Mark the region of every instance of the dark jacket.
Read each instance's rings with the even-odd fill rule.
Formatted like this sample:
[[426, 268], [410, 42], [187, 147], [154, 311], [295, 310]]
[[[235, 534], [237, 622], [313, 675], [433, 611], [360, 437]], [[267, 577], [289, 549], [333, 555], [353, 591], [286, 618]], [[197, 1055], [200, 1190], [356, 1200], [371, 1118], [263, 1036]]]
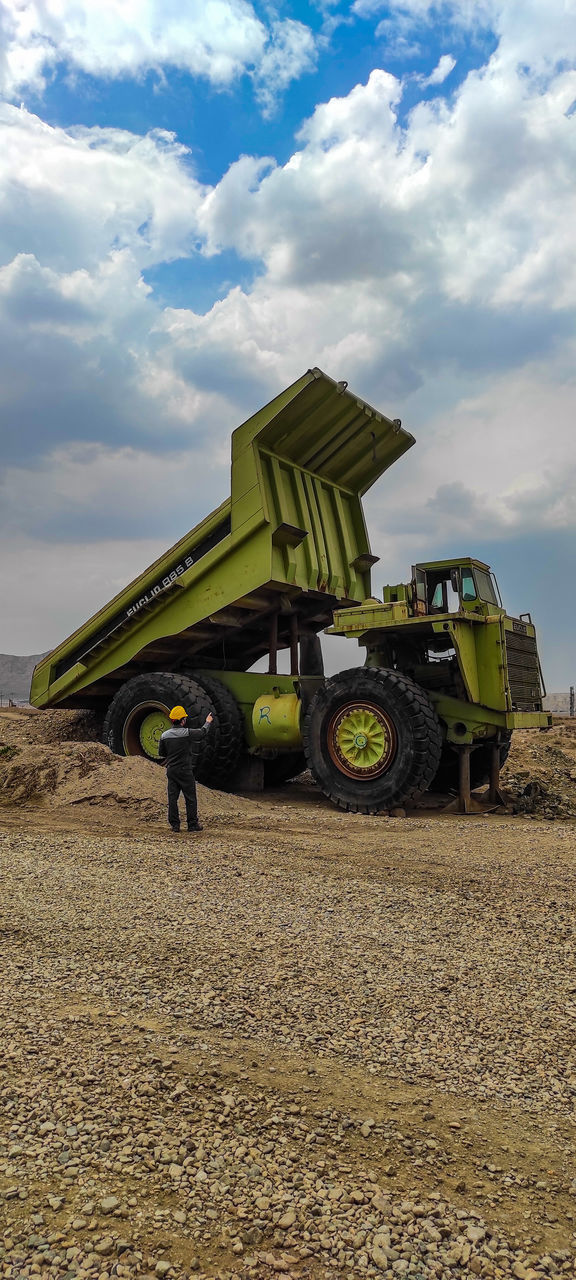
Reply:
[[159, 757], [166, 760], [167, 771], [176, 770], [192, 770], [196, 757], [195, 745], [207, 733], [210, 726], [205, 723], [200, 729], [183, 726], [174, 726], [164, 732], [160, 738], [159, 747]]

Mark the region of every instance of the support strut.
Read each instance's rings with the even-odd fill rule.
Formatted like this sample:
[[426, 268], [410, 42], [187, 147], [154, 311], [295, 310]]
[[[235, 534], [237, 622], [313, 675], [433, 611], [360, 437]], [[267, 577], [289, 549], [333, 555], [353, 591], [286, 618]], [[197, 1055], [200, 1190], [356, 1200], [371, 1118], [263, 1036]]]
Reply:
[[466, 744], [459, 747], [459, 799], [458, 812], [465, 814], [469, 814], [472, 810], [470, 782], [470, 760], [471, 746]]
[[299, 621], [297, 613], [294, 612], [289, 615], [290, 635], [290, 674], [296, 677], [299, 673]]
[[459, 780], [458, 797], [445, 806], [443, 812], [457, 812], [463, 814], [481, 813], [491, 812], [500, 807], [507, 808], [507, 801], [500, 788], [500, 744], [496, 741], [492, 746], [490, 758], [489, 790], [487, 798], [479, 798], [471, 794], [470, 759], [474, 744], [462, 744], [457, 747], [458, 755], [458, 776]]
[[492, 744], [490, 764], [489, 789], [489, 800], [491, 804], [498, 804], [505, 805], [506, 801], [502, 794], [500, 787], [500, 770], [501, 766], [500, 751], [500, 744], [496, 742]]
[[269, 663], [268, 672], [273, 675], [277, 674], [278, 629], [278, 614], [275, 612], [270, 619], [269, 640]]

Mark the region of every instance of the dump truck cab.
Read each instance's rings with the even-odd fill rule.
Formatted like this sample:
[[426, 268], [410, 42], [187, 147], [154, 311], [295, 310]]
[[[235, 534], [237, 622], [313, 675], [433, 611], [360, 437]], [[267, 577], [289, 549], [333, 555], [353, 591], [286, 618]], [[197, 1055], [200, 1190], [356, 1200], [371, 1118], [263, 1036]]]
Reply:
[[[463, 612], [473, 612], [485, 615], [503, 609], [497, 582], [489, 566], [479, 560], [466, 557], [458, 561], [450, 560], [416, 564], [412, 569], [412, 599], [414, 611], [417, 615]], [[390, 589], [384, 587], [384, 598]]]

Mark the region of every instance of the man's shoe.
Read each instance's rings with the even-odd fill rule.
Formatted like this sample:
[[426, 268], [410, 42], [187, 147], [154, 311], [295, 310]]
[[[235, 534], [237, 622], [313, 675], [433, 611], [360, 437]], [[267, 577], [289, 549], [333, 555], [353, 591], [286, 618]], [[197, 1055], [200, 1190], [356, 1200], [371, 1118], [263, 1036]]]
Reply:
[[198, 822], [192, 825], [187, 828], [189, 832], [198, 832], [203, 830], [203, 825]]
[[171, 832], [174, 834], [180, 834], [181, 827], [177, 826], [179, 827], [173, 826], [171, 826]]

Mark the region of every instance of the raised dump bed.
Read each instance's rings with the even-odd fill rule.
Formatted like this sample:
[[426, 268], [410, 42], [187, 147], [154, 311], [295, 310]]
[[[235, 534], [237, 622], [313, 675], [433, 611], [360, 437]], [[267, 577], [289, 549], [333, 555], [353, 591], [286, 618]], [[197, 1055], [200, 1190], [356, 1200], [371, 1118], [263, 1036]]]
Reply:
[[158, 670], [174, 672], [193, 667], [245, 671], [265, 653], [292, 646], [324, 629], [331, 622], [333, 608], [361, 602], [370, 592], [371, 554], [360, 497], [415, 441], [409, 433], [349, 391], [345, 382], [336, 383], [315, 367], [232, 433], [231, 496], [80, 628], [53, 650], [34, 670], [30, 700], [37, 706], [105, 708], [120, 686], [139, 673]]

